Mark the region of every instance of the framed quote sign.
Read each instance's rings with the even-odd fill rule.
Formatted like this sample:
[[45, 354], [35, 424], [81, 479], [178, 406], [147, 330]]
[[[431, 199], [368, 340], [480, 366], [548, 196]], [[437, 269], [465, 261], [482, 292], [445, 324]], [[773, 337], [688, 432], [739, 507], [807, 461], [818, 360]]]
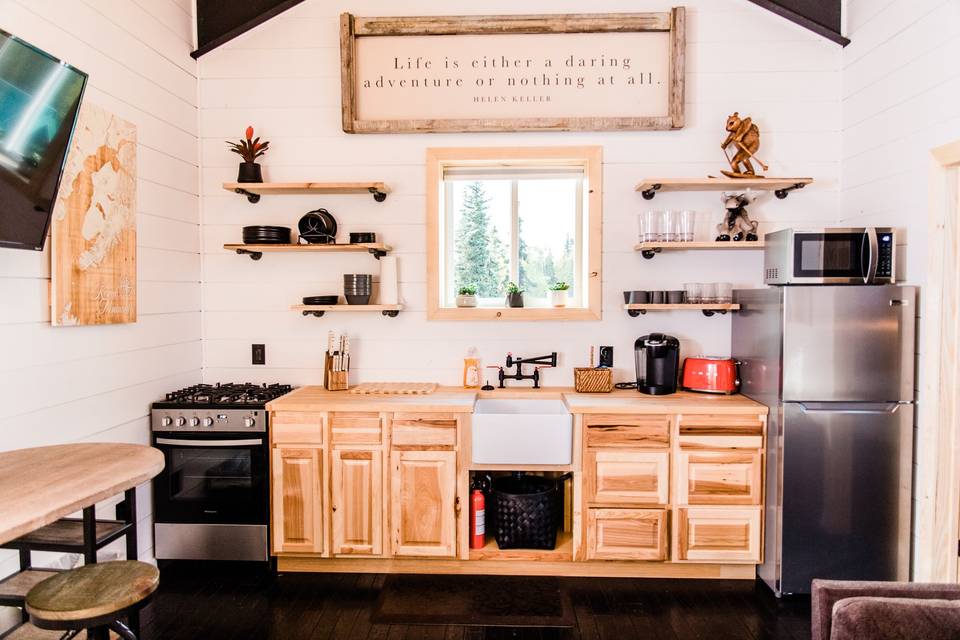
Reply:
[[549, 130], [664, 130], [684, 127], [685, 8], [677, 6], [666, 13], [416, 17], [358, 17], [347, 13], [341, 14], [341, 46], [343, 130], [350, 133], [451, 132]]

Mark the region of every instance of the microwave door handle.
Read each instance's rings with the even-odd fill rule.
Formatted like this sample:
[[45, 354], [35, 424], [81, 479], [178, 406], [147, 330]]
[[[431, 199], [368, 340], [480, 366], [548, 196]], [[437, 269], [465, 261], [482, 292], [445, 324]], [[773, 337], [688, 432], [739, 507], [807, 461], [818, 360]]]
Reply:
[[864, 284], [872, 284], [875, 282], [878, 265], [878, 253], [879, 253], [877, 228], [872, 227], [865, 230], [865, 234], [867, 242], [862, 246], [868, 247], [868, 259], [867, 270], [864, 276]]
[[263, 439], [245, 439], [223, 440], [199, 440], [177, 439], [163, 438], [157, 437], [156, 444], [199, 448], [220, 447], [255, 446], [259, 446], [263, 444]]

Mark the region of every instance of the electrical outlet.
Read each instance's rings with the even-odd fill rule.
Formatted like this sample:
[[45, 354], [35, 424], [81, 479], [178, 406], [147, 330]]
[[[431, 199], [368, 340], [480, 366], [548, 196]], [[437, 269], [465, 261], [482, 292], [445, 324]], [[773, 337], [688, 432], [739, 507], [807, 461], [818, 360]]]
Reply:
[[265, 365], [265, 344], [252, 344], [252, 365]]

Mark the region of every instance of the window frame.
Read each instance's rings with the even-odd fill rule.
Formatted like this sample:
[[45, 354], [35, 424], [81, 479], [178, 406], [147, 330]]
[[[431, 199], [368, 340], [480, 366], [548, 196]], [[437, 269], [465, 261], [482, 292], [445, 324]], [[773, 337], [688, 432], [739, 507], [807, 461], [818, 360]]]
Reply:
[[[602, 146], [559, 146], [555, 147], [470, 147], [428, 148], [426, 152], [427, 250], [427, 320], [600, 320], [602, 313]], [[440, 233], [451, 234], [445, 221], [442, 192], [445, 188], [444, 169], [449, 166], [491, 165], [509, 167], [540, 166], [559, 163], [583, 165], [586, 210], [582, 212], [586, 234], [584, 242], [578, 243], [578, 253], [587, 252], [578, 262], [585, 273], [583, 306], [575, 308], [533, 307], [514, 308], [496, 307], [457, 308], [444, 306], [440, 285], [451, 254], [442, 252], [447, 243]], [[511, 233], [512, 243], [516, 243], [515, 234]]]

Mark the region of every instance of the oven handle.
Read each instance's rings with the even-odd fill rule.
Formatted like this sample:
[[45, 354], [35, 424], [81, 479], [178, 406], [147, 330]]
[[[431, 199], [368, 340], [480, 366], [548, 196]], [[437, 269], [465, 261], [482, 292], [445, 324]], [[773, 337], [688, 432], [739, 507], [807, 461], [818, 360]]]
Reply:
[[258, 446], [263, 444], [263, 439], [247, 439], [225, 440], [198, 440], [178, 439], [158, 438], [156, 440], [156, 444], [191, 447], [224, 447], [247, 446]]

